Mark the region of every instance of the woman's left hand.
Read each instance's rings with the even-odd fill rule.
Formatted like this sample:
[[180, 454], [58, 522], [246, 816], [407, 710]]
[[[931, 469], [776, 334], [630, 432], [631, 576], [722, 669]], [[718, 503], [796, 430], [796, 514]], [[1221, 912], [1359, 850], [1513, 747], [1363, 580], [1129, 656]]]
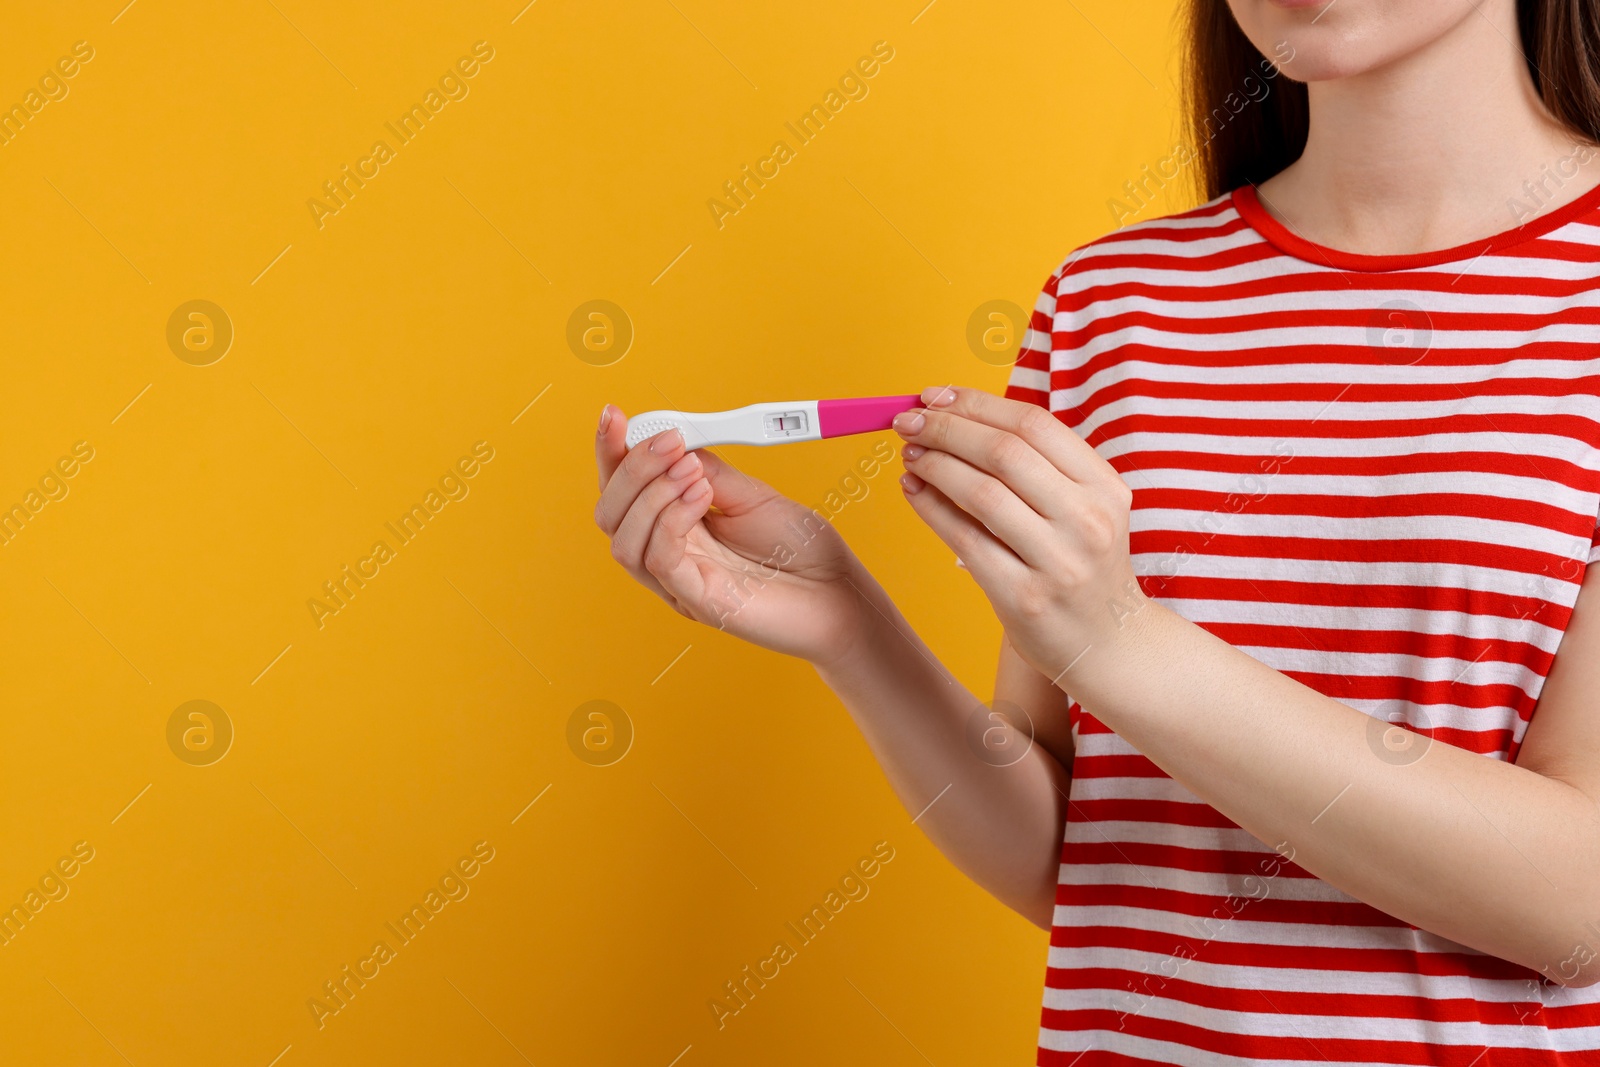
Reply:
[[1013, 646], [1040, 674], [1056, 680], [1092, 646], [1118, 643], [1147, 602], [1139, 588], [1130, 559], [1128, 533], [1132, 493], [1117, 472], [1082, 439], [1043, 408], [970, 388], [934, 387], [920, 394], [925, 407], [900, 414], [893, 427], [905, 439], [902, 487], [913, 509], [954, 552], [988, 596]]

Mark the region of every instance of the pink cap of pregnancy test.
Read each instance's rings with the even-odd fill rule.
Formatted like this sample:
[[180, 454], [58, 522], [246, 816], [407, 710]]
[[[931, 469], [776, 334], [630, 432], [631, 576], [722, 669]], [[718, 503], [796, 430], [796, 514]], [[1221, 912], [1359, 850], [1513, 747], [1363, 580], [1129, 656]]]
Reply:
[[822, 439], [891, 428], [892, 420], [900, 413], [923, 405], [919, 394], [893, 396], [826, 400], [817, 401], [819, 433]]

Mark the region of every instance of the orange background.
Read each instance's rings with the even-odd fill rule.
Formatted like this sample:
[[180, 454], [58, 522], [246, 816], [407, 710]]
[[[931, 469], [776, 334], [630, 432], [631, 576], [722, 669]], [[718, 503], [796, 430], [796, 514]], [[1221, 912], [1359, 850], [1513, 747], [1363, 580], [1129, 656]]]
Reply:
[[[420, 4], [113, 0], [8, 10], [0, 43], [0, 103], [20, 102], [79, 40], [94, 53], [0, 150], [7, 251], [1, 277], [0, 505], [37, 503], [0, 551], [5, 719], [0, 905], [62, 888], [0, 948], [0, 1060], [52, 1064], [626, 1063], [632, 1065], [1031, 1063], [1047, 937], [963, 879], [923, 839], [885, 783], [844, 711], [810, 669], [688, 623], [628, 580], [594, 528], [591, 435], [601, 407], [719, 409], [761, 400], [900, 393], [947, 381], [1001, 388], [1004, 362], [968, 347], [968, 318], [990, 300], [1025, 306], [1071, 248], [1113, 227], [1108, 201], [1172, 148], [1174, 104], [1170, 5], [821, 3], [782, 9], [705, 0]], [[999, 631], [980, 593], [899, 499], [892, 461], [835, 520], [949, 666], [979, 693], [988, 693]], [[721, 1030], [708, 1005], [881, 840], [895, 858]], [[878, 442], [874, 437], [724, 454], [807, 503], [819, 503]], [[493, 54], [334, 214], [307, 207], [481, 40]], [[322, 1026], [308, 1002], [353, 966], [476, 845], [494, 856], [445, 888], [457, 894]], [[595, 699], [620, 707], [634, 735], [621, 760], [597, 767], [568, 744], [568, 719]], [[785, 131], [881, 40], [894, 55], [806, 146]], [[622, 359], [569, 349], [568, 318], [592, 299], [622, 308], [634, 337]], [[481, 441], [493, 452], [409, 545], [385, 531]], [[168, 318], [193, 299], [220, 307], [234, 334], [226, 352], [185, 350], [168, 344]], [[706, 203], [781, 138], [795, 156], [720, 229]], [[382, 538], [395, 552], [321, 627], [307, 603]], [[199, 699], [221, 711], [170, 734], [175, 709]], [[58, 484], [46, 475], [81, 441], [94, 455]], [[81, 840], [93, 855], [58, 882], [46, 876]], [[1188, 204], [1176, 187], [1139, 218]]]

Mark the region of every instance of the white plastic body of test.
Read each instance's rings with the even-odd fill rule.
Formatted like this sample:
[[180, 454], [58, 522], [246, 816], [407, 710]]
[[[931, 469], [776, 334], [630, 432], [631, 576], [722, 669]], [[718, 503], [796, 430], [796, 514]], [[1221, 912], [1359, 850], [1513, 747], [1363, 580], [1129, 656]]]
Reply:
[[683, 433], [687, 449], [694, 449], [723, 444], [764, 445], [821, 439], [817, 400], [806, 401], [760, 403], [721, 412], [701, 413], [664, 410], [646, 412], [628, 419], [625, 443], [630, 448], [655, 435], [675, 426]]

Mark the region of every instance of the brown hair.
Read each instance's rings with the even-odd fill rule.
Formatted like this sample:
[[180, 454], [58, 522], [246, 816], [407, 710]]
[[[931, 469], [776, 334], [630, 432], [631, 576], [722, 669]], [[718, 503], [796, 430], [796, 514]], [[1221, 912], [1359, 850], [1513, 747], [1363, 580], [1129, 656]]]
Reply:
[[[1243, 34], [1225, 0], [1186, 0], [1182, 14], [1186, 47], [1183, 55], [1184, 129], [1194, 153], [1196, 185], [1202, 200], [1209, 200], [1242, 185], [1264, 181], [1297, 159], [1305, 147], [1309, 121], [1306, 84], [1275, 75], [1275, 67]], [[1575, 135], [1590, 143], [1600, 140], [1600, 6], [1593, 0], [1517, 0], [1517, 20], [1528, 68], [1546, 109]], [[1268, 89], [1258, 99], [1248, 87], [1251, 78]]]

